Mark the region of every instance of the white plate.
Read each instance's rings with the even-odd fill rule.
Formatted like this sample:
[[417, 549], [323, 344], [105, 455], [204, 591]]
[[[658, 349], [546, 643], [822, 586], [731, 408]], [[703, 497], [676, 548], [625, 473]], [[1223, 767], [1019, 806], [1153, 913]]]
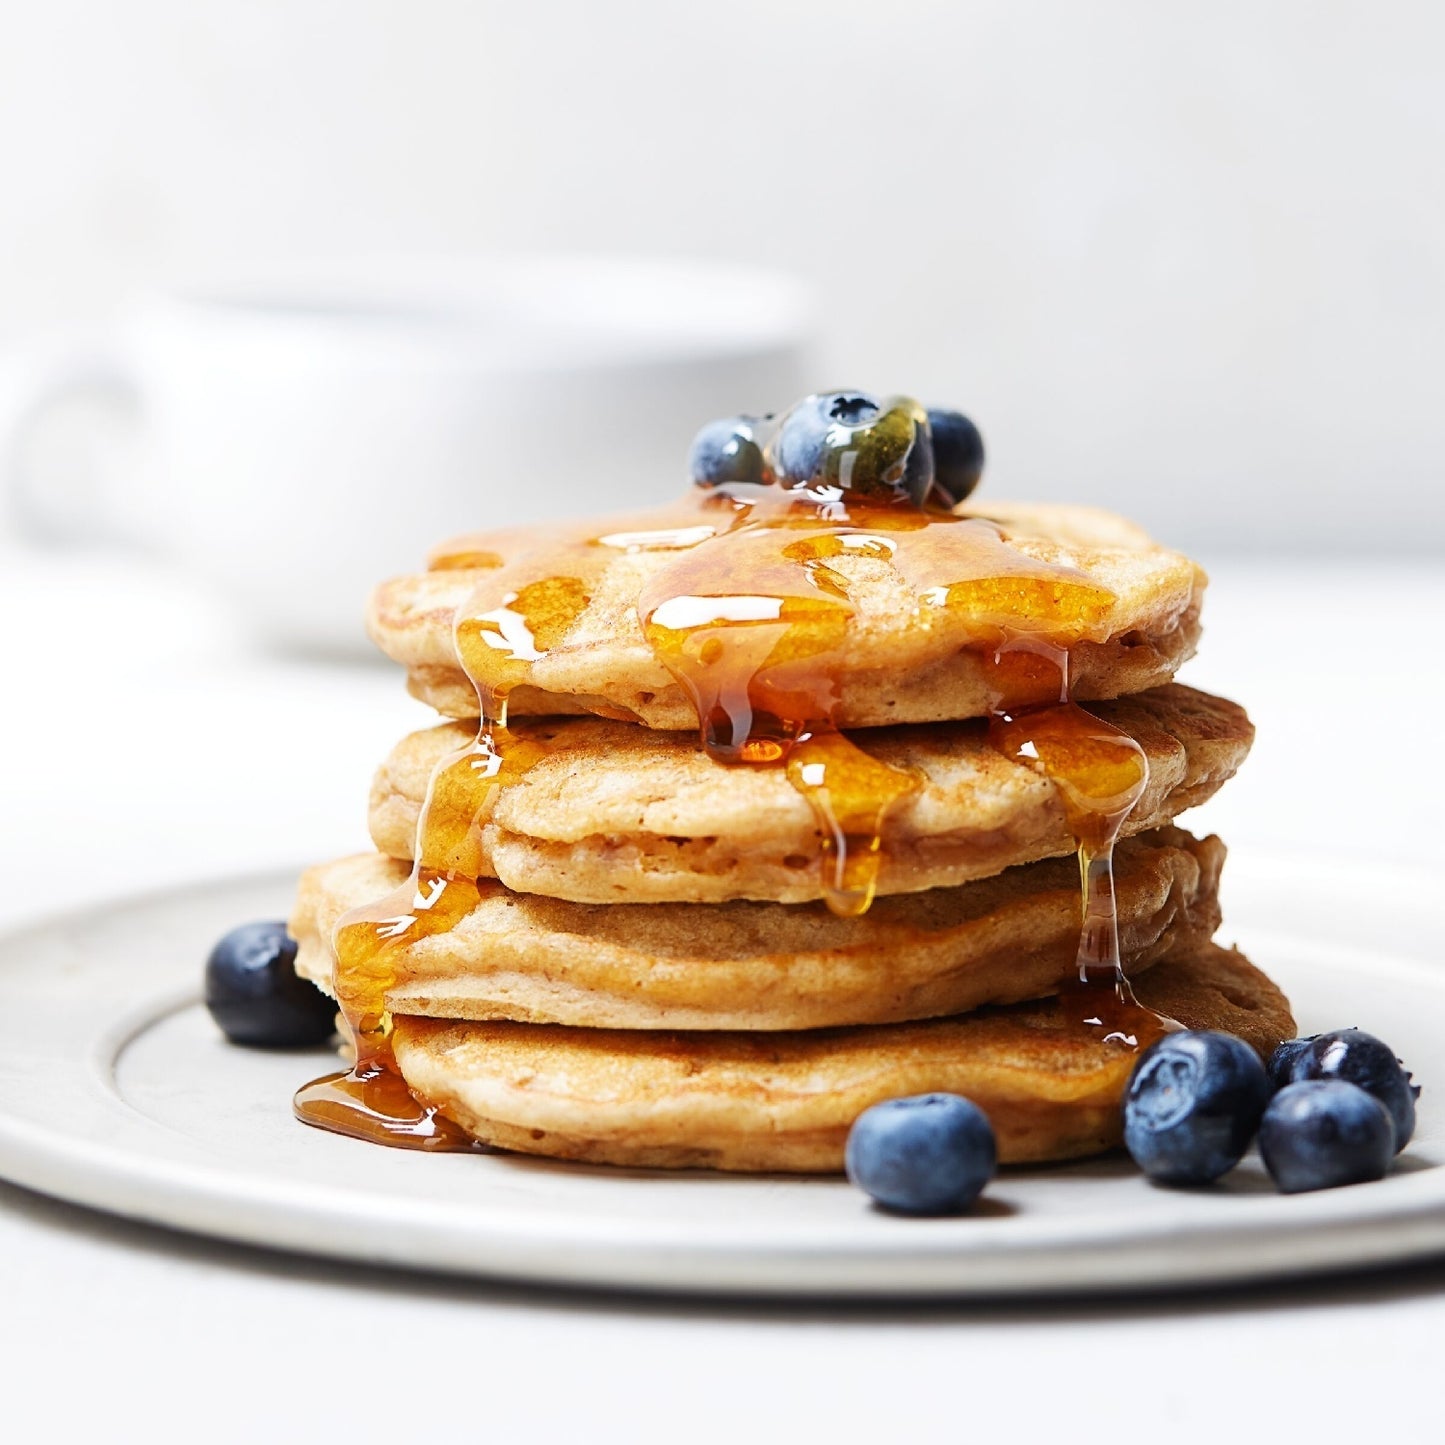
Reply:
[[289, 1112], [293, 1088], [332, 1065], [327, 1053], [267, 1054], [225, 1045], [197, 1001], [201, 963], [214, 937], [241, 919], [285, 915], [293, 879], [287, 875], [197, 887], [75, 914], [0, 940], [0, 984], [9, 1026], [0, 1064], [0, 1175], [38, 1190], [115, 1213], [218, 1237], [343, 1258], [521, 1280], [655, 1290], [784, 1295], [963, 1296], [1134, 1289], [1302, 1274], [1445, 1253], [1445, 1065], [1445, 970], [1432, 881], [1420, 872], [1234, 856], [1227, 873], [1226, 931], [1290, 992], [1303, 1030], [1359, 1025], [1388, 1038], [1425, 1080], [1418, 1135], [1392, 1177], [1376, 1184], [1295, 1197], [1276, 1196], [1254, 1157], [1211, 1191], [1177, 1192], [1151, 1187], [1122, 1159], [1004, 1172], [975, 1216], [945, 1220], [904, 1220], [879, 1214], [842, 1181], [626, 1172], [499, 1156], [413, 1155], [324, 1134], [296, 1123]]

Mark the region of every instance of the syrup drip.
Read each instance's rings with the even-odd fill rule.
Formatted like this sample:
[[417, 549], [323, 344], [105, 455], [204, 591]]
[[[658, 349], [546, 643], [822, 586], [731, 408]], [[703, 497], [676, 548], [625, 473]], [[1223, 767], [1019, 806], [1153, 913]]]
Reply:
[[526, 531], [459, 539], [432, 556], [431, 567], [483, 573], [453, 624], [457, 654], [478, 695], [478, 740], [437, 766], [420, 815], [412, 878], [386, 900], [343, 916], [334, 934], [336, 993], [358, 1049], [355, 1067], [305, 1086], [295, 1098], [298, 1117], [320, 1127], [405, 1148], [473, 1148], [463, 1133], [408, 1089], [395, 1064], [386, 996], [403, 974], [409, 947], [451, 928], [475, 905], [483, 862], [480, 836], [500, 790], [548, 754], [543, 732], [507, 727], [508, 700], [569, 632], [619, 554], [664, 552], [670, 560], [650, 571], [637, 605], [646, 640], [696, 706], [702, 747], [728, 766], [780, 766], [813, 810], [820, 839], [820, 884], [830, 908], [847, 917], [866, 911], [877, 888], [889, 812], [919, 787], [918, 779], [863, 752], [834, 724], [846, 646], [857, 617], [847, 578], [832, 563], [847, 555], [887, 566], [913, 595], [915, 624], [926, 629], [941, 612], [963, 613], [994, 649], [991, 741], [1006, 755], [1043, 772], [1056, 785], [1079, 848], [1084, 907], [1077, 982], [1062, 995], [1072, 1017], [1107, 1039], [1135, 1048], [1171, 1025], [1135, 1002], [1120, 963], [1112, 877], [1112, 842], [1148, 779], [1144, 755], [1133, 741], [1072, 704], [1068, 686], [1068, 648], [1101, 632], [1113, 595], [1070, 567], [1041, 561], [1014, 547], [994, 522], [905, 505], [859, 505], [837, 494], [798, 500], [771, 488], [754, 488], [746, 500], [700, 493], [671, 508], [608, 524], [567, 524], [540, 548]]
[[[1136, 740], [1069, 701], [1068, 653], [1025, 638], [995, 654], [994, 669], [1015, 679], [1005, 693], [997, 697], [989, 726], [990, 742], [1004, 755], [1040, 772], [1053, 783], [1078, 850], [1081, 883], [1082, 917], [1076, 980], [1060, 993], [1060, 1005], [1071, 1019], [1097, 1033], [1103, 1041], [1138, 1049], [1178, 1025], [1139, 1003], [1126, 976], [1120, 952], [1112, 854], [1122, 825], [1142, 795], [1148, 783], [1148, 759]], [[1056, 680], [1056, 703], [1016, 708], [1006, 698], [1045, 689], [1050, 675]]]
[[[500, 723], [484, 721], [477, 742], [446, 757], [434, 770], [418, 824], [415, 862], [408, 881], [379, 902], [346, 913], [333, 934], [335, 994], [356, 1046], [356, 1062], [349, 1071], [324, 1077], [298, 1091], [293, 1107], [303, 1122], [364, 1139], [400, 1147], [442, 1150], [479, 1149], [462, 1131], [413, 1094], [398, 1071], [391, 1044], [392, 1020], [385, 997], [405, 976], [409, 949], [420, 940], [452, 930], [480, 900], [476, 878], [485, 873], [480, 837], [502, 784], [517, 778], [552, 752], [546, 729], [515, 734]], [[497, 698], [497, 717], [505, 717], [505, 694]]]
[[809, 803], [820, 826], [820, 881], [828, 907], [841, 917], [861, 916], [872, 904], [883, 859], [882, 840], [887, 815], [900, 800], [917, 789], [918, 781], [912, 774], [879, 761], [854, 745], [845, 735], [829, 726], [801, 734], [788, 753], [785, 766], [790, 783]]
[[[1114, 596], [1073, 569], [1042, 562], [1009, 545], [994, 523], [916, 507], [845, 502], [840, 494], [808, 506], [777, 492], [754, 499], [728, 530], [696, 545], [650, 579], [637, 604], [644, 632], [656, 655], [688, 694], [698, 714], [702, 746], [717, 761], [732, 765], [782, 762], [793, 785], [812, 807], [820, 838], [820, 884], [829, 908], [845, 917], [860, 914], [871, 904], [884, 858], [882, 841], [889, 812], [920, 786], [911, 774], [870, 757], [838, 730], [835, 720], [844, 653], [856, 614], [844, 576], [830, 562], [845, 555], [885, 564], [912, 590], [917, 625], [928, 628], [940, 610], [964, 613], [1006, 648], [1025, 626], [1058, 650], [1100, 628]], [[1020, 677], [1003, 698], [1012, 708], [1039, 700], [1037, 681]]]
[[644, 632], [659, 659], [689, 695], [698, 714], [701, 744], [713, 759], [729, 766], [783, 765], [791, 784], [811, 804], [820, 837], [820, 883], [829, 908], [843, 916], [858, 916], [872, 903], [882, 859], [881, 840], [887, 812], [919, 785], [912, 775], [868, 756], [835, 727], [833, 717], [839, 693], [840, 660], [856, 615], [844, 577], [827, 563], [845, 552], [882, 559], [892, 552], [888, 539], [834, 526], [818, 531], [816, 518], [754, 504], [729, 530], [698, 543], [652, 577], [637, 603]]
[[[432, 774], [418, 824], [414, 866], [409, 881], [379, 902], [346, 913], [333, 932], [334, 990], [356, 1048], [353, 1068], [304, 1085], [294, 1098], [294, 1111], [303, 1122], [353, 1137], [397, 1147], [438, 1151], [473, 1150], [481, 1147], [409, 1088], [398, 1069], [392, 1046], [393, 1023], [385, 998], [405, 974], [408, 950], [420, 940], [452, 930], [479, 900], [476, 878], [484, 874], [481, 834], [501, 788], [541, 761], [551, 751], [545, 727], [515, 731], [507, 727], [508, 697], [529, 671], [563, 637], [590, 599], [590, 589], [607, 562], [607, 547], [640, 548], [651, 539], [639, 532], [593, 540], [593, 528], [577, 523], [549, 548], [507, 563], [493, 548], [473, 546], [465, 539], [433, 557], [432, 568], [486, 571], [453, 625], [458, 654], [477, 691], [481, 712], [477, 741], [443, 759]], [[657, 546], [689, 545], [665, 529], [654, 539]], [[689, 514], [698, 538], [713, 532]]]
[[417, 939], [448, 931], [478, 900], [475, 883], [418, 866], [408, 882], [378, 903], [345, 914], [332, 938], [336, 956], [334, 983], [339, 1005], [353, 1035], [357, 1059], [350, 1070], [325, 1076], [303, 1087], [294, 1098], [294, 1112], [303, 1122], [357, 1138], [400, 1147], [441, 1151], [471, 1149], [474, 1144], [459, 1128], [411, 1092], [396, 1067], [391, 1046], [392, 1020], [384, 999], [400, 976], [405, 950]]

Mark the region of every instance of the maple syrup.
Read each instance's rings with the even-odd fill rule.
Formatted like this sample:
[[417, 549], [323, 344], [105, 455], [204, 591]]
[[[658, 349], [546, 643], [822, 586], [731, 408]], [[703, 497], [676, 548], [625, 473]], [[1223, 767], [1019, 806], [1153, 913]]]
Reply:
[[477, 898], [476, 883], [416, 864], [409, 881], [377, 903], [345, 914], [333, 934], [333, 987], [355, 1047], [355, 1061], [349, 1070], [325, 1076], [303, 1087], [294, 1098], [294, 1111], [303, 1122], [369, 1141], [414, 1149], [454, 1150], [471, 1148], [471, 1140], [456, 1126], [412, 1093], [400, 1075], [391, 1050], [392, 1018], [384, 1000], [400, 976], [403, 951], [419, 938], [447, 931], [469, 912]]
[[1078, 978], [1060, 996], [1068, 1015], [1106, 1041], [1138, 1048], [1172, 1025], [1136, 1002], [1122, 968], [1114, 903], [1112, 849], [1120, 827], [1147, 784], [1147, 761], [1137, 743], [1070, 701], [1070, 646], [1099, 635], [1115, 596], [1077, 569], [1041, 561], [1014, 547], [998, 523], [904, 501], [859, 500], [837, 489], [802, 493], [751, 485], [693, 495], [673, 507], [605, 523], [569, 522], [538, 546], [535, 529], [460, 539], [432, 555], [432, 569], [470, 569], [483, 574], [453, 621], [457, 655], [479, 698], [477, 742], [442, 761], [433, 774], [419, 820], [412, 877], [388, 899], [345, 915], [334, 932], [335, 992], [356, 1043], [354, 1068], [304, 1087], [295, 1110], [306, 1123], [393, 1145], [431, 1150], [471, 1147], [462, 1132], [413, 1095], [395, 1067], [386, 1001], [413, 943], [451, 928], [476, 903], [482, 831], [499, 791], [547, 754], [539, 731], [508, 728], [508, 700], [582, 617], [618, 554], [667, 553], [642, 587], [636, 606], [646, 641], [695, 706], [701, 745], [714, 760], [729, 767], [780, 767], [814, 813], [819, 839], [820, 890], [834, 912], [856, 917], [870, 906], [883, 864], [889, 814], [920, 785], [915, 775], [864, 753], [834, 724], [846, 649], [858, 617], [847, 579], [832, 563], [847, 555], [889, 565], [912, 592], [915, 625], [925, 629], [946, 612], [967, 614], [993, 683], [989, 739], [1005, 755], [1044, 774], [1054, 784], [1079, 850], [1082, 904]]
[[1078, 851], [1082, 906], [1076, 977], [1062, 989], [1058, 998], [1065, 1016], [1109, 1042], [1138, 1050], [1178, 1025], [1137, 1002], [1120, 955], [1113, 870], [1113, 850], [1123, 823], [1148, 786], [1148, 763], [1144, 751], [1133, 738], [1069, 701], [1066, 652], [1053, 655], [1034, 646], [1000, 653], [995, 660], [1029, 658], [1024, 674], [1038, 682], [1052, 667], [1060, 678], [1058, 702], [1014, 711], [1000, 698], [989, 723], [990, 742], [1005, 756], [1034, 768], [1053, 782]]

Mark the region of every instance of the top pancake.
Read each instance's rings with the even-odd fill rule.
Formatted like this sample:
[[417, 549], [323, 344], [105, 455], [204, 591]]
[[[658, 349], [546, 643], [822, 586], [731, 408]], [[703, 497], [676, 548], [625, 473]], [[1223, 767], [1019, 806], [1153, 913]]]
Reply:
[[[865, 727], [985, 716], [997, 696], [996, 648], [1016, 632], [1042, 638], [1067, 650], [1072, 692], [1077, 699], [1113, 698], [1168, 681], [1195, 649], [1205, 575], [1190, 559], [1160, 547], [1126, 520], [1099, 510], [1068, 505], [997, 503], [964, 509], [963, 516], [996, 524], [1002, 537], [997, 576], [976, 576], [978, 528], [946, 527], [886, 533], [885, 547], [828, 552], [825, 566], [854, 612], [841, 644], [828, 659], [837, 684], [831, 720], [840, 727]], [[566, 612], [548, 609], [546, 642], [518, 658], [509, 680], [511, 714], [595, 713], [667, 730], [696, 727], [696, 708], [650, 646], [638, 613], [644, 590], [704, 535], [724, 527], [719, 514], [689, 503], [664, 513], [522, 528], [464, 538], [437, 553], [432, 570], [388, 581], [373, 595], [367, 626], [381, 650], [407, 668], [411, 692], [449, 717], [470, 718], [480, 713], [476, 694], [459, 663], [452, 626], [459, 608], [475, 614], [503, 608], [528, 584], [555, 577], [578, 581]], [[741, 574], [731, 595], [758, 590]], [[938, 602], [958, 580], [957, 605]]]

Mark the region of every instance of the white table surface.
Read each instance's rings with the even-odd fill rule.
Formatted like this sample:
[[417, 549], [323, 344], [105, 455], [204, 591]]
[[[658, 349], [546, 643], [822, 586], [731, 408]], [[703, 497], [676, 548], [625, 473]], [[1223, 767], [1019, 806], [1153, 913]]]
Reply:
[[[1445, 1316], [1445, 1265], [1297, 1287], [1118, 1303], [958, 1308], [710, 1305], [588, 1297], [375, 1273], [203, 1242], [116, 1221], [0, 1185], [5, 1439], [342, 1439], [386, 1422], [412, 1440], [436, 1431], [494, 1442], [609, 1439], [1112, 1440], [1162, 1428], [1172, 1440], [1282, 1438], [1284, 1433], [1386, 1428], [1391, 1442], [1442, 1438], [1434, 1381]], [[252, 649], [222, 611], [175, 578], [114, 556], [30, 553], [0, 547], [1, 753], [6, 763], [0, 830], [0, 925], [129, 890], [319, 858], [365, 846], [364, 803], [369, 772], [399, 734], [427, 720], [390, 670], [269, 659]], [[1445, 864], [1440, 730], [1445, 571], [1412, 564], [1291, 564], [1273, 568], [1215, 565], [1203, 654], [1184, 676], [1248, 703], [1261, 734], [1243, 775], [1194, 819], [1239, 844]], [[1416, 1061], [1416, 1071], [1445, 1088], [1440, 1061]]]

